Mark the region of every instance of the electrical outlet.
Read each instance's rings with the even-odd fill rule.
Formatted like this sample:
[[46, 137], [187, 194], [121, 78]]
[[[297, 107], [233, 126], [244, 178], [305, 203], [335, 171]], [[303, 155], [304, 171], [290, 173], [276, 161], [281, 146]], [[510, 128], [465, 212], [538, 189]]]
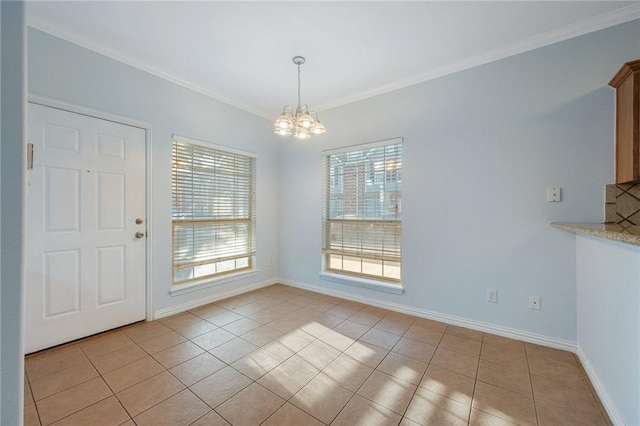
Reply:
[[529, 299], [529, 308], [533, 310], [540, 310], [541, 308], [541, 298], [538, 296], [530, 296]]
[[486, 294], [486, 298], [488, 302], [498, 303], [497, 302], [497, 290], [493, 289], [487, 289]]
[[561, 200], [561, 188], [557, 187], [549, 187], [551, 188], [547, 188], [547, 201], [550, 202], [560, 202]]

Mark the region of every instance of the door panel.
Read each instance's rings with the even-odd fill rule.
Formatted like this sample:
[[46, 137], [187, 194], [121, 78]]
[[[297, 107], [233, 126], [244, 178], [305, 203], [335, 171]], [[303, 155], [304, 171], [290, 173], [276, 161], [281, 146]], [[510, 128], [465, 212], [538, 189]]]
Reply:
[[44, 211], [45, 229], [47, 233], [64, 232], [80, 232], [80, 178], [81, 174], [79, 169], [52, 167], [44, 167]]
[[57, 151], [68, 151], [76, 153], [80, 153], [80, 129], [76, 128], [71, 128], [51, 123], [44, 123], [44, 145], [43, 153], [48, 154]]
[[101, 306], [125, 300], [125, 291], [124, 284], [126, 281], [126, 266], [125, 255], [126, 249], [123, 245], [113, 247], [101, 247], [96, 249], [97, 281], [97, 294], [98, 296], [97, 305]]
[[125, 226], [125, 187], [125, 175], [122, 174], [97, 172], [96, 199], [97, 229], [102, 231], [115, 230], [124, 230]]
[[63, 251], [52, 251], [44, 253], [44, 308], [45, 306], [44, 318], [49, 319], [64, 314], [76, 312], [80, 311], [80, 250], [65, 250]]
[[136, 218], [145, 218], [145, 133], [143, 129], [29, 103], [28, 116], [29, 142], [34, 145], [34, 164], [28, 175], [26, 246], [25, 329], [26, 353], [31, 352], [145, 319], [146, 263], [146, 241], [134, 237], [137, 231], [145, 232], [145, 224], [135, 224]]

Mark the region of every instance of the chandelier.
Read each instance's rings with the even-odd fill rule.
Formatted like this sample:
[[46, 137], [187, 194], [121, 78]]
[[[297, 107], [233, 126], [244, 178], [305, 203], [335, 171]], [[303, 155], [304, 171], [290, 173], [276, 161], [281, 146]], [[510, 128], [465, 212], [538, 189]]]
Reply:
[[307, 139], [314, 135], [320, 135], [326, 132], [324, 125], [319, 121], [317, 113], [309, 110], [307, 105], [301, 105], [300, 98], [300, 66], [305, 63], [305, 58], [301, 56], [296, 56], [292, 58], [293, 63], [297, 65], [298, 69], [298, 104], [295, 113], [290, 105], [285, 105], [281, 114], [274, 123], [274, 133], [277, 135], [288, 136], [293, 134], [296, 138], [303, 139]]

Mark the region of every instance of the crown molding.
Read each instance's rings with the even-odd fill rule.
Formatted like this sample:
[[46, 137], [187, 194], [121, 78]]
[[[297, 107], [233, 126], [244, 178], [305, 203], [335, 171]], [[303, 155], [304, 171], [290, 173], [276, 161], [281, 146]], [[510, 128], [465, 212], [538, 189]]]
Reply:
[[[337, 100], [316, 106], [316, 111], [320, 112], [417, 84], [512, 56], [546, 46], [640, 18], [640, 2], [569, 25], [565, 27], [528, 38], [516, 43], [459, 61], [448, 64], [430, 71], [372, 89], [337, 99]], [[233, 100], [201, 86], [166, 72], [156, 67], [88, 37], [76, 31], [71, 30], [31, 12], [27, 12], [26, 20], [28, 26], [126, 64], [246, 112], [268, 120], [273, 118], [270, 113]]]
[[64, 27], [54, 22], [33, 13], [27, 13], [26, 20], [28, 26], [107, 57], [156, 76], [173, 83], [233, 107], [268, 120], [272, 119], [271, 115], [266, 112], [228, 98], [201, 86], [166, 72], [152, 65], [124, 53], [119, 50], [90, 38], [85, 35], [73, 30]]
[[418, 74], [405, 79], [396, 81], [371, 90], [365, 91], [338, 99], [332, 102], [316, 105], [315, 110], [320, 112], [414, 85], [468, 69], [513, 56], [573, 38], [610, 27], [632, 21], [640, 18], [640, 3], [635, 3], [567, 26], [522, 40], [516, 43], [459, 61], [450, 63], [425, 73]]

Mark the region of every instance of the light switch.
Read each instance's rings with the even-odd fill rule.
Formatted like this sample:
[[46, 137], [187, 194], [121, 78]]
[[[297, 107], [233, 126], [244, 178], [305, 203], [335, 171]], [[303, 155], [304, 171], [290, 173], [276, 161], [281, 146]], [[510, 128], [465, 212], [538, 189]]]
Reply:
[[547, 201], [550, 202], [560, 202], [561, 200], [561, 188], [557, 187], [549, 187], [551, 188], [547, 188]]

